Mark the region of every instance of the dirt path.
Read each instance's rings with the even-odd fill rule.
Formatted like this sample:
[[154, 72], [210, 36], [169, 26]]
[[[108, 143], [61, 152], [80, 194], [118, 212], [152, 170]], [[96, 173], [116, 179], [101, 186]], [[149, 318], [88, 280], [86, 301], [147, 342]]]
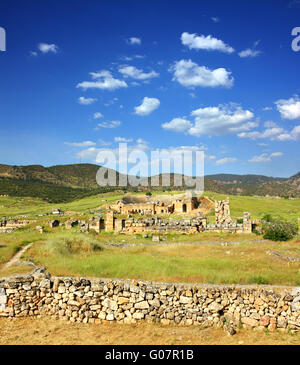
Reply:
[[21, 261], [20, 260], [21, 256], [31, 247], [33, 243], [30, 243], [24, 247], [13, 256], [2, 268], [2, 270], [4, 270], [15, 264], [16, 264]]

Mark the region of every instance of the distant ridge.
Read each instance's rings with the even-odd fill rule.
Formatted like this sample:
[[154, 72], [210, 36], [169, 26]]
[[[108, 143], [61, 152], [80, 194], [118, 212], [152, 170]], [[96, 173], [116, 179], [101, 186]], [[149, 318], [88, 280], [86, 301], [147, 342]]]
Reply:
[[[81, 197], [96, 194], [101, 192], [114, 190], [147, 191], [150, 187], [129, 187], [123, 188], [99, 187], [96, 182], [96, 174], [100, 166], [95, 164], [82, 163], [78, 164], [58, 165], [47, 167], [40, 165], [14, 166], [10, 165], [0, 164], [0, 195], [7, 194], [13, 196], [26, 196], [39, 197], [46, 200], [56, 202], [67, 201]], [[214, 174], [205, 176], [205, 190], [220, 193], [235, 195], [247, 195], [291, 197], [300, 197], [300, 172], [288, 178], [280, 178], [251, 174], [240, 175], [236, 174]], [[166, 187], [162, 186], [162, 176], [165, 174], [159, 174], [159, 186], [151, 189], [154, 190], [184, 190], [186, 186], [174, 188], [174, 174], [171, 174], [171, 187]], [[143, 180], [150, 180], [150, 178], [143, 178]], [[117, 171], [117, 182], [119, 176]]]
[[273, 181], [277, 180], [278, 181], [283, 181], [288, 179], [289, 178], [268, 177], [269, 176], [250, 174], [241, 175], [235, 174], [215, 174], [211, 175], [207, 175], [205, 176], [207, 179], [225, 182], [239, 183], [246, 184], [256, 184]]

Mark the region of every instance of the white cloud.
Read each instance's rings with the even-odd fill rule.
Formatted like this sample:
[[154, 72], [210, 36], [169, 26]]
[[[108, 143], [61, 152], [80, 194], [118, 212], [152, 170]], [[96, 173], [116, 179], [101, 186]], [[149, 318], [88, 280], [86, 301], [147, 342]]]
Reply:
[[76, 147], [88, 147], [96, 145], [96, 143], [89, 141], [84, 141], [82, 142], [63, 142], [67, 145], [73, 146]]
[[91, 98], [79, 97], [78, 99], [78, 103], [82, 105], [89, 105], [95, 102], [96, 101], [98, 100], [95, 98]]
[[179, 60], [181, 61], [176, 61], [174, 65], [170, 67], [169, 71], [174, 73], [172, 80], [179, 82], [183, 86], [192, 88], [197, 86], [206, 87], [214, 87], [221, 86], [229, 88], [233, 86], [234, 79], [231, 75], [231, 73], [224, 68], [220, 68], [212, 70], [204, 66], [200, 66], [190, 60]]
[[192, 127], [192, 123], [189, 121], [185, 119], [181, 118], [173, 118], [170, 122], [162, 124], [162, 128], [166, 129], [164, 130], [169, 130], [177, 132], [183, 132], [188, 129]]
[[259, 163], [268, 162], [272, 160], [272, 158], [277, 157], [279, 157], [283, 155], [283, 153], [281, 152], [275, 152], [270, 154], [264, 153], [260, 155], [256, 156], [255, 156], [248, 160], [250, 162]]
[[98, 119], [103, 117], [102, 113], [98, 112], [95, 112], [93, 116], [94, 119]]
[[96, 79], [96, 81], [84, 81], [80, 83], [78, 83], [76, 87], [78, 88], [82, 88], [83, 90], [92, 89], [98, 89], [109, 90], [111, 91], [120, 88], [127, 88], [128, 86], [125, 81], [117, 79], [113, 77], [110, 71], [105, 70], [101, 70], [101, 71], [94, 73], [96, 72], [91, 72], [92, 79]]
[[100, 146], [108, 146], [112, 144], [112, 142], [102, 140], [102, 139], [97, 140], [99, 141]]
[[135, 108], [135, 114], [142, 116], [148, 115], [160, 106], [160, 102], [158, 99], [154, 98], [152, 98], [144, 97], [144, 98], [141, 105], [136, 107]]
[[216, 161], [216, 165], [221, 165], [229, 163], [233, 163], [237, 161], [237, 158], [233, 157], [227, 157], [220, 159]]
[[264, 123], [264, 127], [269, 128], [274, 128], [279, 126], [274, 122], [270, 120], [271, 121], [267, 121]]
[[121, 122], [119, 121], [106, 121], [108, 122], [103, 122], [98, 124], [97, 126], [103, 128], [115, 128], [121, 125]]
[[246, 49], [238, 53], [238, 55], [242, 58], [251, 57], [255, 57], [262, 53], [261, 51], [248, 48], [249, 49]]
[[141, 43], [141, 39], [137, 37], [132, 37], [128, 39], [127, 38], [127, 43], [131, 45], [136, 45], [134, 44], [140, 45]]
[[258, 41], [255, 41], [252, 48], [248, 48], [238, 53], [238, 54], [241, 58], [250, 57], [255, 57], [262, 53], [260, 50], [256, 50], [257, 45], [260, 43], [260, 40], [256, 40]]
[[212, 51], [210, 50], [215, 50], [227, 53], [233, 53], [234, 49], [228, 45], [223, 42], [223, 41], [213, 37], [210, 35], [206, 36], [202, 35], [198, 36], [197, 34], [191, 34], [187, 32], [183, 32], [181, 36], [181, 40], [182, 44], [186, 46], [190, 49], [200, 49], [207, 50]]
[[118, 143], [121, 142], [128, 143], [133, 141], [133, 139], [131, 138], [125, 139], [127, 138], [120, 137], [116, 137], [115, 136], [114, 141]]
[[284, 133], [284, 129], [280, 127], [271, 127], [273, 128], [268, 128], [266, 129], [262, 132], [257, 131], [247, 132], [243, 132], [238, 134], [238, 137], [243, 138], [247, 138], [255, 140], [256, 139], [265, 139], [269, 138], [272, 140], [277, 138], [280, 134]]
[[231, 103], [228, 105], [220, 105], [216, 107], [210, 107], [200, 108], [191, 112], [191, 116], [195, 118], [194, 123], [184, 118], [173, 118], [170, 122], [162, 124], [162, 128], [177, 132], [185, 132], [191, 135], [199, 137], [202, 135], [223, 135], [248, 131], [258, 126], [258, 122], [254, 120], [253, 121], [254, 115], [251, 111], [242, 109], [242, 107], [238, 104]]
[[300, 125], [297, 125], [299, 126], [295, 126], [289, 133], [282, 133], [277, 136], [277, 140], [282, 141], [292, 140], [293, 141], [300, 141]]
[[295, 96], [289, 99], [281, 99], [275, 102], [277, 109], [280, 113], [282, 118], [285, 119], [292, 120], [296, 119], [300, 119], [300, 100], [299, 98], [296, 94]]
[[139, 69], [133, 66], [128, 66], [126, 65], [119, 68], [119, 72], [125, 77], [131, 77], [138, 80], [145, 80], [151, 78], [158, 77], [159, 75], [160, 74], [154, 71], [153, 71], [146, 73]]
[[58, 49], [58, 46], [54, 44], [41, 43], [39, 44], [38, 45], [38, 49], [43, 53], [47, 53], [51, 52], [53, 53], [57, 53]]
[[261, 110], [265, 111], [269, 111], [272, 110], [272, 107], [265, 107]]
[[221, 20], [217, 17], [211, 17], [211, 20], [216, 23], [220, 21]]
[[281, 152], [273, 152], [275, 153], [271, 153], [270, 155], [271, 159], [273, 157], [279, 157], [283, 155], [283, 153]]
[[258, 145], [264, 147], [269, 145], [266, 143], [258, 143]]
[[149, 142], [146, 141], [141, 138], [140, 138], [136, 140], [136, 145], [132, 147], [134, 148], [132, 149], [137, 149], [146, 151], [149, 150], [150, 146], [149, 148]]
[[236, 104], [232, 104], [230, 105], [220, 105], [217, 107], [210, 107], [200, 108], [192, 112], [191, 115], [195, 117], [195, 123], [188, 131], [189, 134], [197, 136], [208, 134], [209, 135], [224, 135], [232, 133], [236, 133], [244, 131], [248, 131], [258, 125], [256, 121], [253, 121], [254, 115], [250, 110], [243, 110], [241, 106]]
[[[274, 122], [275, 127], [265, 129], [263, 132], [256, 131], [248, 132], [243, 132], [238, 134], [238, 137], [243, 138], [248, 138], [253, 140], [260, 139], [265, 139], [269, 138], [271, 140], [275, 140], [284, 142], [285, 141], [300, 141], [300, 125], [296, 126], [290, 131], [288, 131], [280, 127], [276, 126]], [[264, 126], [268, 125], [267, 121]]]
[[39, 54], [37, 52], [33, 51], [32, 52], [31, 50], [30, 55], [35, 57]]

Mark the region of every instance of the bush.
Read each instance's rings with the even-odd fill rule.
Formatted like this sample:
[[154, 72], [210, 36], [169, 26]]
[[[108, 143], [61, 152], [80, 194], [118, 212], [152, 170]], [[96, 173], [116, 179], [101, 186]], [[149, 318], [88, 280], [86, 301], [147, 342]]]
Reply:
[[296, 235], [298, 231], [298, 225], [292, 222], [288, 222], [281, 220], [273, 220], [270, 222], [265, 222], [262, 228], [264, 234], [263, 238], [275, 241], [287, 241], [291, 239]]
[[270, 215], [272, 214], [265, 214], [262, 218], [261, 220], [264, 222], [273, 222], [274, 220], [272, 216]]
[[42, 247], [43, 251], [49, 252], [51, 254], [67, 255], [74, 254], [82, 254], [80, 253], [90, 254], [94, 252], [103, 250], [103, 246], [95, 238], [89, 237], [83, 234], [79, 235], [78, 234], [74, 235], [62, 235], [54, 237], [47, 239]]
[[148, 196], [152, 196], [152, 194], [149, 190], [148, 193], [147, 191], [145, 195]]

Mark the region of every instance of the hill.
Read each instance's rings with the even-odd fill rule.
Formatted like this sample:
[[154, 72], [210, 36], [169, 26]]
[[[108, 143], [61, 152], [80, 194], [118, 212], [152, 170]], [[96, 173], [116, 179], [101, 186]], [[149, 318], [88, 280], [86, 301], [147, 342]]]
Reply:
[[270, 177], [262, 175], [258, 175], [248, 174], [244, 175], [224, 174], [217, 174], [213, 175], [206, 175], [206, 178], [210, 180], [219, 181], [224, 183], [241, 184], [258, 184], [267, 182], [278, 181], [282, 181], [287, 180], [286, 178], [282, 178]]
[[[96, 175], [100, 166], [93, 164], [85, 164], [79, 164], [59, 165], [47, 167], [39, 165], [15, 166], [0, 164], [0, 195], [39, 197], [50, 202], [64, 202], [96, 194], [107, 191], [120, 190], [118, 186], [116, 187], [98, 187], [96, 180]], [[300, 197], [300, 172], [289, 178], [280, 178], [257, 175], [218, 174], [205, 176], [204, 186], [206, 191], [235, 195], [247, 195], [291, 197]], [[174, 174], [170, 174], [170, 187], [163, 186], [163, 181], [166, 175], [161, 173], [158, 177], [158, 186], [150, 189], [153, 190], [185, 190], [189, 185], [190, 177], [187, 177], [187, 185], [183, 182], [182, 186], [177, 187], [174, 184], [178, 178], [182, 179], [182, 175]], [[138, 191], [145, 191], [149, 190], [150, 182], [150, 178], [144, 178], [140, 180], [144, 185], [136, 187], [129, 186], [120, 189], [121, 190]], [[117, 171], [117, 185], [121, 175]]]

